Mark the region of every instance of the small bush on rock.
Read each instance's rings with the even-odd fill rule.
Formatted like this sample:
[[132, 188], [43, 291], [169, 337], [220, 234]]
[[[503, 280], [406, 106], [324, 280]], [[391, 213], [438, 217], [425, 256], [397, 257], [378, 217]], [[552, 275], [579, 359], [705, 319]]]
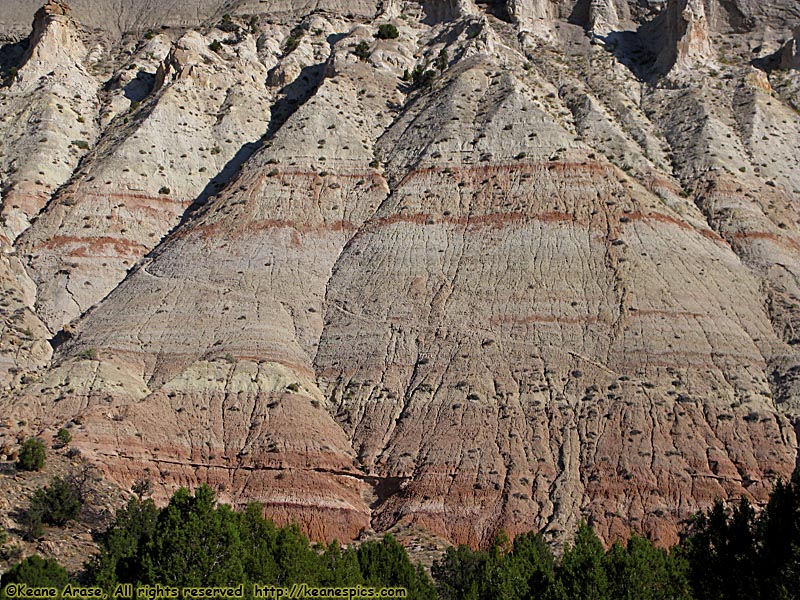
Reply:
[[399, 32], [395, 25], [389, 24], [384, 24], [379, 27], [377, 32], [376, 37], [380, 39], [395, 39], [399, 37]]
[[45, 460], [45, 447], [41, 440], [34, 438], [30, 438], [24, 442], [19, 453], [17, 467], [22, 470], [29, 471], [38, 471], [44, 466]]

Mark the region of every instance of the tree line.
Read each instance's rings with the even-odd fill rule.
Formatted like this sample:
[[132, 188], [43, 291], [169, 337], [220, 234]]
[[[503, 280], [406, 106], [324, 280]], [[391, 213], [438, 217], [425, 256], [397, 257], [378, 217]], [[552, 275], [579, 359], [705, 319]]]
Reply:
[[71, 581], [101, 587], [111, 595], [118, 583], [159, 584], [180, 587], [230, 586], [255, 583], [288, 586], [298, 582], [320, 587], [361, 586], [406, 588], [411, 599], [474, 600], [797, 600], [800, 596], [800, 475], [777, 484], [765, 509], [759, 515], [745, 499], [729, 510], [720, 502], [691, 519], [680, 543], [667, 551], [636, 535], [606, 550], [591, 526], [583, 522], [561, 556], [557, 558], [541, 533], [524, 533], [511, 541], [501, 532], [486, 551], [452, 546], [428, 571], [411, 561], [404, 547], [391, 535], [345, 548], [334, 542], [326, 546], [310, 543], [296, 524], [280, 528], [263, 516], [263, 507], [255, 502], [239, 513], [217, 502], [213, 490], [205, 484], [192, 493], [180, 488], [162, 510], [141, 495], [131, 497], [99, 540], [100, 548], [80, 572], [72, 576], [54, 560], [31, 556], [17, 564], [0, 577], [0, 589], [9, 583], [60, 587]]

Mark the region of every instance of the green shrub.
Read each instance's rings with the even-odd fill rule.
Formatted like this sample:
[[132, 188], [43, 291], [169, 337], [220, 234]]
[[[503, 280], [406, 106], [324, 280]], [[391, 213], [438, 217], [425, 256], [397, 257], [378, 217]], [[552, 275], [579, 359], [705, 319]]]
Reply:
[[31, 538], [39, 538], [42, 534], [42, 524], [48, 524], [59, 526], [64, 526], [70, 521], [76, 519], [82, 509], [82, 503], [75, 486], [60, 477], [54, 477], [48, 486], [37, 488], [30, 497], [30, 503], [23, 519], [27, 536]]
[[152, 480], [148, 478], [140, 478], [132, 485], [131, 490], [134, 495], [140, 499], [142, 499], [152, 494], [153, 487]]
[[394, 25], [390, 24], [384, 24], [379, 27], [377, 32], [374, 36], [380, 39], [395, 39], [399, 37], [399, 33], [397, 29]]
[[439, 53], [435, 62], [436, 67], [440, 72], [444, 72], [447, 68], [449, 63], [449, 58], [448, 53], [446, 49], [442, 49]]
[[229, 14], [223, 15], [221, 23], [218, 24], [218, 28], [223, 31], [228, 32], [233, 32], [238, 31], [239, 27], [233, 21]]
[[220, 41], [215, 39], [209, 45], [209, 49], [215, 52], [219, 52], [222, 48], [222, 43], [221, 45]]
[[[175, 493], [166, 508], [158, 509], [152, 501], [133, 497], [117, 513], [113, 525], [98, 538], [99, 550], [80, 575], [81, 581], [112, 593], [117, 583], [154, 583], [176, 586], [211, 586], [255, 582], [289, 586], [301, 581], [313, 586], [402, 586], [411, 600], [520, 600], [530, 598], [553, 600], [794, 600], [800, 598], [800, 473], [790, 482], [777, 484], [766, 507], [759, 514], [745, 501], [730, 509], [719, 502], [709, 511], [693, 517], [681, 543], [667, 551], [636, 535], [606, 550], [591, 527], [583, 522], [560, 558], [556, 558], [542, 533], [518, 534], [512, 542], [501, 530], [489, 548], [475, 551], [466, 546], [450, 547], [431, 567], [434, 583], [421, 566], [410, 562], [407, 551], [390, 535], [342, 549], [335, 541], [327, 546], [311, 545], [295, 524], [280, 528], [264, 517], [264, 506], [253, 503], [240, 513], [217, 503], [213, 490], [204, 484], [192, 494], [183, 488]], [[61, 586], [67, 574], [53, 562], [34, 557], [6, 571], [1, 583], [26, 583], [31, 586]], [[281, 480], [285, 472], [281, 470], [274, 479]]]
[[293, 34], [287, 39], [284, 49], [284, 54], [287, 55], [294, 51], [298, 47], [300, 42], [301, 36]]
[[65, 428], [61, 428], [58, 432], [56, 437], [63, 447], [67, 445], [72, 441], [72, 436], [70, 432]]
[[371, 55], [369, 44], [363, 40], [357, 44], [354, 50], [354, 55], [363, 61], [368, 60]]
[[401, 587], [407, 589], [412, 597], [421, 598], [432, 598], [436, 596], [432, 583], [420, 565], [414, 565], [409, 558], [405, 549], [392, 535], [387, 534], [380, 540], [373, 540], [361, 544], [356, 552], [361, 573], [367, 585]]
[[165, 186], [162, 186], [159, 190], [159, 194], [165, 195], [169, 195], [171, 192], [170, 188]]
[[435, 71], [426, 68], [425, 66], [417, 65], [411, 73], [411, 79], [415, 88], [426, 86], [432, 86], [433, 82], [435, 79], [436, 75]]
[[81, 149], [86, 150], [89, 148], [89, 143], [85, 140], [73, 140], [71, 144]]
[[144, 35], [145, 40], [149, 40], [153, 39], [155, 35], [153, 31], [152, 30], [148, 30]]
[[[53, 587], [60, 590], [70, 582], [69, 576], [66, 570], [53, 559], [44, 559], [37, 555], [32, 555], [7, 570], [0, 579], [0, 591], [8, 584], [26, 584], [32, 587]], [[1, 591], [0, 597], [3, 597]]]
[[93, 348], [89, 348], [80, 352], [78, 355], [78, 358], [88, 360], [98, 360], [98, 355], [97, 350]]
[[19, 469], [27, 471], [38, 471], [44, 466], [46, 454], [44, 445], [41, 440], [34, 438], [30, 438], [23, 443], [19, 455], [17, 466]]

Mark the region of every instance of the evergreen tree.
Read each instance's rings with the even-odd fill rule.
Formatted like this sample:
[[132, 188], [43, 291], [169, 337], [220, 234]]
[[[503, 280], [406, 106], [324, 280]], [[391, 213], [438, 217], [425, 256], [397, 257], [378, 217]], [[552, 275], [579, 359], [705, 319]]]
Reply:
[[615, 543], [606, 554], [605, 562], [611, 597], [617, 600], [691, 600], [691, 596], [685, 563], [679, 553], [668, 554], [665, 550], [654, 547], [650, 541], [640, 536], [633, 535], [625, 546]]
[[60, 477], [54, 477], [46, 488], [40, 488], [35, 491], [30, 504], [40, 504], [43, 509], [43, 519], [45, 523], [62, 526], [77, 518], [82, 507], [82, 503], [74, 486]]
[[481, 576], [481, 582], [480, 599], [517, 600], [523, 598], [527, 595], [527, 577], [523, 570], [522, 565], [514, 561], [510, 553], [512, 545], [505, 531], [501, 530], [497, 535], [484, 561]]
[[0, 598], [4, 599], [8, 597], [5, 593], [5, 586], [12, 583], [23, 583], [33, 587], [54, 587], [60, 590], [70, 582], [67, 571], [53, 559], [44, 559], [37, 555], [32, 555], [12, 567], [0, 576]]
[[555, 570], [556, 562], [551, 549], [544, 539], [541, 533], [530, 533], [518, 535], [514, 540], [512, 559], [518, 569], [523, 575], [525, 580], [524, 585], [527, 597], [536, 598], [544, 598], [551, 594], [555, 579]]
[[717, 501], [708, 513], [699, 513], [692, 518], [689, 528], [689, 535], [684, 544], [685, 553], [691, 565], [691, 571], [690, 578], [695, 595], [698, 600], [724, 600], [725, 579], [724, 566], [724, 548], [726, 544], [727, 530], [727, 515], [721, 501]]
[[734, 509], [727, 526], [727, 542], [725, 547], [723, 568], [727, 571], [728, 575], [725, 579], [725, 596], [730, 600], [754, 600], [760, 597], [761, 589], [761, 575], [758, 571], [758, 541], [756, 536], [757, 524], [755, 511], [744, 496]]
[[371, 54], [369, 44], [363, 40], [357, 44], [354, 50], [354, 55], [362, 61], [366, 61], [370, 58]]
[[278, 567], [274, 556], [277, 536], [277, 530], [272, 521], [263, 518], [263, 506], [258, 503], [250, 503], [245, 510], [239, 516], [239, 527], [240, 537], [243, 547], [243, 567], [247, 581], [252, 582], [275, 584], [278, 580]]
[[760, 534], [762, 541], [761, 555], [757, 571], [762, 574], [763, 590], [762, 597], [772, 600], [787, 600], [800, 598], [800, 472], [798, 470], [790, 483], [778, 482], [760, 521]]
[[486, 552], [473, 551], [466, 546], [462, 545], [457, 548], [448, 547], [444, 555], [434, 563], [431, 569], [441, 600], [480, 600], [482, 588], [480, 577], [484, 570], [484, 566], [488, 558]]
[[449, 62], [449, 56], [447, 50], [443, 48], [439, 53], [435, 62], [436, 68], [442, 73], [447, 69]]
[[125, 508], [118, 511], [114, 522], [101, 538], [101, 551], [89, 561], [87, 568], [87, 580], [93, 584], [112, 592], [117, 583], [135, 583], [143, 580], [145, 575], [142, 563], [141, 549], [147, 544], [154, 534], [158, 515], [158, 510], [152, 500], [142, 500], [131, 496]]
[[30, 496], [29, 506], [23, 515], [22, 519], [26, 537], [33, 539], [40, 537], [43, 533], [43, 524], [49, 524], [57, 526], [64, 526], [70, 521], [77, 518], [82, 508], [82, 503], [74, 486], [60, 477], [54, 477], [49, 485], [37, 488]]
[[358, 560], [365, 585], [377, 587], [404, 587], [408, 592], [408, 599], [423, 600], [436, 597], [435, 588], [425, 572], [420, 566], [415, 567], [411, 562], [405, 549], [393, 536], [387, 534], [379, 541], [370, 541], [360, 545], [357, 551]]
[[335, 541], [327, 546], [322, 556], [323, 571], [326, 578], [322, 585], [330, 587], [342, 587], [355, 586], [364, 583], [361, 573], [357, 554], [353, 549], [349, 548], [342, 550], [337, 541]]
[[43, 442], [36, 438], [28, 438], [22, 445], [18, 457], [17, 468], [27, 471], [38, 471], [44, 466], [46, 454], [45, 448]]
[[395, 39], [399, 37], [399, 32], [395, 25], [389, 24], [384, 24], [379, 26], [378, 30], [374, 37], [381, 39]]
[[[692, 520], [688, 537], [683, 544], [686, 555], [691, 565], [690, 576], [695, 595], [700, 600], [758, 600], [764, 591], [765, 573], [760, 566], [764, 562], [758, 557], [762, 554], [761, 527], [749, 502], [743, 498], [730, 514], [718, 500], [708, 513], [701, 513]], [[768, 572], [771, 566], [765, 565]]]
[[314, 586], [319, 585], [322, 579], [320, 571], [321, 565], [321, 560], [319, 556], [310, 545], [307, 538], [303, 534], [295, 523], [280, 529], [277, 534], [274, 555], [278, 568], [277, 585], [291, 585], [295, 583], [306, 583]]
[[175, 493], [167, 507], [160, 512], [152, 538], [145, 546], [143, 564], [146, 582], [177, 586], [230, 586], [242, 583], [244, 576], [241, 541], [239, 537], [238, 516], [226, 505], [215, 506], [215, 493], [205, 484], [196, 489], [194, 497], [183, 487]]
[[586, 599], [591, 600], [610, 600], [609, 585], [604, 566], [605, 553], [602, 544], [592, 528], [582, 521], [579, 526], [573, 544], [565, 551], [558, 571], [559, 585], [558, 595], [570, 600]]

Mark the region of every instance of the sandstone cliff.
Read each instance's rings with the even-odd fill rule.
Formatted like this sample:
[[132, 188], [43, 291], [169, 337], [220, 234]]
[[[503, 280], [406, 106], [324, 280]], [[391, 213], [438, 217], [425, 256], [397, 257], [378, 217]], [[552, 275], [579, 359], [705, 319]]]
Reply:
[[[87, 32], [84, 8], [103, 4], [76, 0], [73, 10], [53, 1], [37, 14], [28, 47], [0, 93], [4, 147], [0, 158], [5, 244], [0, 270], [5, 327], [0, 333], [1, 408], [14, 418], [0, 437], [70, 426], [76, 447], [124, 489], [141, 476], [154, 478], [160, 500], [177, 486], [209, 481], [234, 505], [259, 499], [278, 520], [297, 519], [316, 539], [353, 538], [366, 531], [418, 526], [457, 542], [485, 545], [501, 527], [513, 533], [543, 527], [559, 541], [587, 517], [608, 542], [640, 530], [664, 544], [674, 542], [681, 520], [720, 497], [764, 501], [776, 479], [790, 475], [796, 463], [800, 407], [800, 158], [792, 32], [800, 18], [794, 3], [705, 0], [444, 2], [275, 3], [267, 14], [257, 2], [187, 2], [169, 19], [145, 2], [108, 4], [120, 18], [104, 32]], [[375, 31], [388, 22], [398, 27], [397, 39], [378, 39]]]

